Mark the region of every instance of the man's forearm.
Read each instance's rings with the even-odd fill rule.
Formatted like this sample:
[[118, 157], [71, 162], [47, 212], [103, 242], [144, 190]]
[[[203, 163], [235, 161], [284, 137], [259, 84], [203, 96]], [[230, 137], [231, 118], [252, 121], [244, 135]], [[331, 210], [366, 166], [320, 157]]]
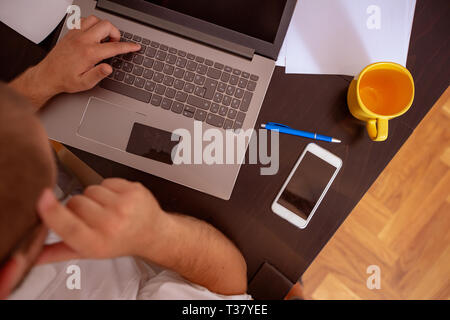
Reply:
[[244, 258], [234, 244], [215, 228], [204, 222], [191, 217], [175, 214], [169, 214], [167, 222], [161, 232], [161, 239], [152, 245], [153, 249], [143, 257], [178, 273], [189, 281], [203, 286], [216, 293], [227, 295], [246, 293], [247, 285], [246, 264]]
[[9, 86], [17, 92], [28, 99], [38, 111], [44, 104], [56, 94], [49, 86], [46, 86], [46, 79], [42, 77], [39, 73], [39, 65], [28, 69], [23, 73], [15, 79], [9, 83]]

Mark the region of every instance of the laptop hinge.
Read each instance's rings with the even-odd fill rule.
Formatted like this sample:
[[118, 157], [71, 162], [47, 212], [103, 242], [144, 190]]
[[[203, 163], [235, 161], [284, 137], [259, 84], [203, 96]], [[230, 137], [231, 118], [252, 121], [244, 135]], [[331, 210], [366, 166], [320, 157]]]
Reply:
[[243, 57], [252, 60], [255, 52], [255, 50], [205, 33], [177, 24], [131, 8], [119, 4], [108, 0], [97, 0], [97, 8], [103, 10], [130, 18], [142, 23], [162, 29], [199, 42]]

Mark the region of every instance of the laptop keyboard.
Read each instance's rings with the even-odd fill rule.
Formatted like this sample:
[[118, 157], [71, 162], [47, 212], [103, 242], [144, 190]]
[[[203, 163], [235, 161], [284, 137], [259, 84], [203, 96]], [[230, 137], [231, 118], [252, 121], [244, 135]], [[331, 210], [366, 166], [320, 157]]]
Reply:
[[136, 53], [131, 53], [115, 57], [107, 61], [113, 68], [113, 73], [100, 83], [101, 87], [138, 100], [182, 116], [205, 122], [216, 127], [226, 129], [241, 129], [258, 81], [258, 76], [181, 50], [140, 37], [127, 32], [121, 31], [121, 41], [135, 42], [141, 44], [141, 50]]

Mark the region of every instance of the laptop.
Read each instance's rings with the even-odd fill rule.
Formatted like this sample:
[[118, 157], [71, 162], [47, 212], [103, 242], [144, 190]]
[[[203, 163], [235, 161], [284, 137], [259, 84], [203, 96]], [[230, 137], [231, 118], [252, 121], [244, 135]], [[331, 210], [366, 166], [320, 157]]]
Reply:
[[[122, 55], [108, 60], [113, 67], [113, 73], [92, 90], [76, 94], [64, 94], [54, 98], [39, 115], [51, 139], [194, 189], [225, 200], [230, 199], [245, 153], [231, 163], [218, 161], [213, 164], [194, 160], [190, 163], [174, 164], [172, 155], [181, 141], [191, 145], [194, 151], [195, 143], [207, 146], [209, 142], [198, 136], [199, 127], [203, 133], [212, 128], [225, 132], [253, 129], [261, 107], [295, 6], [296, 0], [163, 0], [75, 0], [74, 5], [80, 6], [82, 16], [95, 15], [103, 19], [107, 19], [120, 29], [122, 41], [131, 41], [141, 44], [142, 49], [137, 53]], [[182, 128], [192, 135], [191, 141], [186, 141], [186, 136], [177, 137], [171, 134]], [[60, 38], [68, 31], [65, 25]]]

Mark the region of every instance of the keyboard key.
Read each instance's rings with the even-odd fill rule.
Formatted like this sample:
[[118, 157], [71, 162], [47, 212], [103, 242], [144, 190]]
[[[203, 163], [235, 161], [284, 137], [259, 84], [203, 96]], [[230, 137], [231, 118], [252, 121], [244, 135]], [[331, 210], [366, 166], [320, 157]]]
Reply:
[[164, 64], [162, 62], [158, 61], [154, 61], [153, 68], [156, 71], [161, 72], [163, 70], [164, 66]]
[[166, 91], [165, 95], [167, 95], [165, 96], [172, 99], [174, 98], [176, 94], [176, 90], [172, 88], [167, 88]]
[[252, 91], [254, 91], [256, 88], [256, 82], [252, 81], [249, 81], [247, 86], [247, 90]]
[[196, 62], [192, 61], [188, 61], [186, 65], [186, 69], [190, 71], [195, 71], [197, 69], [197, 65], [198, 65]]
[[172, 86], [174, 82], [175, 79], [173, 77], [165, 75], [167, 76], [164, 77], [163, 84], [165, 84], [167, 86]]
[[122, 68], [122, 70], [129, 73], [132, 72], [133, 68], [133, 64], [128, 62], [124, 62]]
[[185, 82], [181, 80], [177, 79], [174, 82], [174, 87], [179, 90], [182, 90], [184, 88]]
[[184, 79], [185, 80], [189, 82], [192, 82], [194, 80], [195, 76], [195, 74], [189, 71], [188, 70], [185, 74]]
[[169, 49], [169, 53], [173, 54], [177, 54], [177, 49], [170, 47]]
[[213, 101], [217, 103], [221, 103], [223, 98], [223, 94], [217, 92], [217, 93], [214, 94]]
[[221, 73], [221, 71], [217, 69], [209, 67], [208, 69], [207, 76], [214, 79], [220, 79]]
[[186, 102], [188, 95], [187, 93], [181, 91], [177, 91], [176, 96], [175, 94], [175, 99], [180, 102]]
[[134, 83], [134, 87], [135, 86], [139, 88], [143, 88], [145, 84], [145, 80], [143, 78], [137, 77]]
[[244, 94], [244, 90], [240, 88], [236, 88], [235, 95], [236, 98], [240, 99], [242, 98]]
[[152, 41], [151, 44], [151, 46], [155, 48], [159, 48], [159, 45], [161, 45], [157, 42]]
[[175, 55], [171, 54], [169, 54], [166, 59], [166, 62], [172, 65], [174, 65], [176, 63], [177, 59], [177, 57]]
[[240, 110], [245, 112], [248, 111], [249, 106], [253, 95], [251, 92], [247, 91], [245, 91], [243, 98], [241, 103]]
[[167, 98], [163, 98], [161, 105], [161, 108], [168, 110], [170, 110], [172, 105], [172, 100], [171, 100]]
[[117, 70], [114, 73], [114, 79], [118, 80], [119, 81], [123, 81], [124, 77], [125, 77], [125, 73], [123, 71]]
[[151, 94], [143, 90], [130, 86], [124, 84], [110, 79], [105, 79], [101, 81], [100, 86], [101, 87], [108, 90], [127, 96], [143, 102], [147, 103], [149, 102], [151, 98]]
[[204, 83], [206, 79], [204, 76], [199, 75], [195, 75], [194, 79], [194, 83], [200, 86], [202, 86]]
[[248, 83], [248, 80], [241, 78], [240, 78], [238, 83], [238, 87], [241, 88], [246, 88]]
[[154, 94], [153, 93], [150, 103], [155, 106], [160, 106], [160, 105], [162, 101], [162, 97], [158, 95]]
[[227, 113], [228, 118], [233, 119], [235, 119], [237, 114], [237, 111], [234, 109], [229, 109], [228, 114]]
[[250, 76], [250, 74], [246, 72], [243, 72], [242, 75], [243, 78], [248, 79]]
[[137, 42], [141, 42], [142, 41], [142, 37], [138, 36], [139, 35], [134, 35], [133, 38], [133, 40]]
[[149, 45], [150, 44], [150, 40], [145, 38], [142, 40], [142, 43], [145, 45]]
[[217, 63], [214, 64], [214, 68], [216, 68], [220, 70], [222, 70], [224, 67], [224, 65], [220, 63], [215, 62]]
[[195, 59], [195, 61], [199, 63], [202, 63], [206, 60], [202, 57], [197, 56]]
[[182, 79], [184, 75], [185, 71], [183, 69], [179, 68], [175, 68], [173, 76], [174, 75], [176, 78], [181, 79]]
[[191, 83], [186, 83], [184, 87], [184, 91], [188, 93], [192, 93], [194, 91], [195, 87], [195, 85]]
[[195, 113], [194, 119], [200, 121], [205, 121], [207, 114], [207, 112], [203, 110], [197, 109]]
[[221, 92], [222, 93], [226, 91], [227, 85], [225, 83], [221, 82], [220, 82], [217, 87], [217, 91]]
[[217, 113], [219, 111], [220, 105], [215, 103], [212, 103], [210, 110], [210, 112], [215, 113]]
[[225, 121], [225, 118], [211, 113], [208, 113], [206, 120], [206, 124], [207, 123], [213, 126], [218, 127], [222, 127]]
[[239, 76], [241, 73], [241, 71], [237, 69], [233, 69], [233, 75], [235, 75]]
[[160, 47], [160, 49], [164, 51], [168, 51], [168, 46], [161, 44]]
[[223, 127], [225, 130], [232, 129], [233, 125], [233, 121], [229, 119], [226, 119], [224, 124]]
[[124, 35], [125, 38], [128, 39], [132, 39], [132, 35], [133, 36], [131, 33], [125, 32]]
[[143, 77], [146, 79], [152, 79], [152, 78], [154, 74], [155, 73], [151, 70], [147, 69], [146, 68], [143, 74]]
[[237, 75], [232, 75], [230, 78], [229, 83], [232, 85], [237, 85], [238, 81], [239, 81], [239, 77], [235, 76]]
[[138, 53], [143, 55], [144, 54], [145, 54], [147, 47], [143, 45], [141, 45], [141, 47], [139, 51], [138, 52]]
[[230, 106], [231, 102], [231, 97], [227, 95], [225, 95], [223, 99], [222, 104], [226, 106]]
[[229, 85], [228, 87], [227, 85], [226, 94], [232, 96], [234, 93], [236, 88], [233, 86]]
[[235, 98], [233, 98], [231, 103], [231, 107], [235, 109], [238, 109], [240, 105], [240, 100], [239, 100]]
[[160, 95], [164, 95], [166, 88], [165, 86], [161, 84], [157, 84], [155, 89], [155, 93], [159, 94]]
[[201, 75], [205, 75], [206, 74], [208, 69], [207, 66], [203, 64], [199, 64], [197, 67], [197, 73]]
[[142, 75], [144, 71], [144, 68], [140, 66], [135, 65], [132, 73], [135, 75], [139, 76], [143, 76]]
[[163, 70], [164, 73], [168, 75], [172, 75], [174, 71], [174, 67], [172, 65], [166, 64], [165, 63]]
[[224, 106], [221, 106], [219, 110], [219, 115], [224, 116], [226, 116], [228, 112], [228, 108]]
[[233, 72], [232, 71], [232, 68], [229, 66], [225, 66], [224, 68], [224, 72], [225, 71], [229, 73]]
[[186, 105], [185, 106], [185, 107], [183, 111], [183, 115], [187, 117], [191, 118], [193, 117], [196, 110], [196, 109], [190, 106]]
[[191, 95], [188, 96], [187, 102], [188, 104], [202, 109], [207, 110], [210, 108], [211, 104], [211, 102], [207, 100]]
[[174, 113], [181, 114], [183, 112], [184, 108], [184, 104], [180, 103], [176, 101], [174, 101], [172, 105], [171, 109]]
[[148, 91], [153, 92], [156, 86], [156, 83], [152, 81], [147, 80], [145, 85], [144, 89]]
[[203, 87], [196, 86], [194, 92], [194, 94], [200, 97], [204, 97], [204, 95], [206, 91], [207, 90]]
[[124, 55], [123, 54], [123, 59], [127, 61], [132, 61], [133, 57], [134, 59], [134, 54], [132, 53], [128, 53]]
[[186, 66], [187, 62], [188, 61], [184, 58], [178, 58], [177, 63], [176, 61], [176, 66], [180, 68], [184, 68]]
[[204, 87], [206, 88], [206, 92], [204, 96], [205, 99], [212, 99], [216, 90], [218, 83], [218, 82], [209, 78], [207, 78], [205, 82]]
[[113, 68], [117, 69], [121, 69], [123, 64], [123, 61], [119, 59], [116, 58], [112, 60], [112, 64], [111, 64]]
[[148, 47], [145, 53], [146, 56], [152, 58], [154, 58], [156, 54], [157, 50], [156, 49], [152, 47]]
[[250, 77], [251, 80], [254, 81], [258, 81], [259, 77], [257, 75], [253, 75], [253, 73]]
[[234, 130], [242, 128], [245, 117], [246, 116], [245, 113], [241, 112], [238, 112], [233, 128]]
[[225, 82], [226, 84], [229, 80], [231, 75], [230, 73], [223, 72], [221, 76], [221, 81]]
[[193, 60], [195, 59], [195, 56], [192, 54], [188, 53], [187, 56], [188, 59]]
[[128, 84], [132, 85], [133, 84], [135, 80], [135, 76], [130, 74], [126, 74], [124, 80], [125, 83]]
[[158, 83], [161, 83], [163, 81], [164, 77], [164, 75], [162, 73], [156, 72], [153, 77], [153, 80]]
[[165, 61], [166, 57], [167, 57], [167, 53], [163, 51], [159, 50], [156, 55], [156, 59], [160, 60], [161, 61]]
[[208, 59], [206, 59], [205, 62], [206, 65], [209, 66], [213, 66], [214, 63], [212, 63], [214, 62]]
[[145, 59], [144, 57], [143, 65], [147, 68], [151, 68], [153, 66], [154, 60], [150, 58], [146, 57]]
[[186, 52], [181, 50], [178, 50], [178, 55], [182, 57], [185, 57], [186, 56]]

